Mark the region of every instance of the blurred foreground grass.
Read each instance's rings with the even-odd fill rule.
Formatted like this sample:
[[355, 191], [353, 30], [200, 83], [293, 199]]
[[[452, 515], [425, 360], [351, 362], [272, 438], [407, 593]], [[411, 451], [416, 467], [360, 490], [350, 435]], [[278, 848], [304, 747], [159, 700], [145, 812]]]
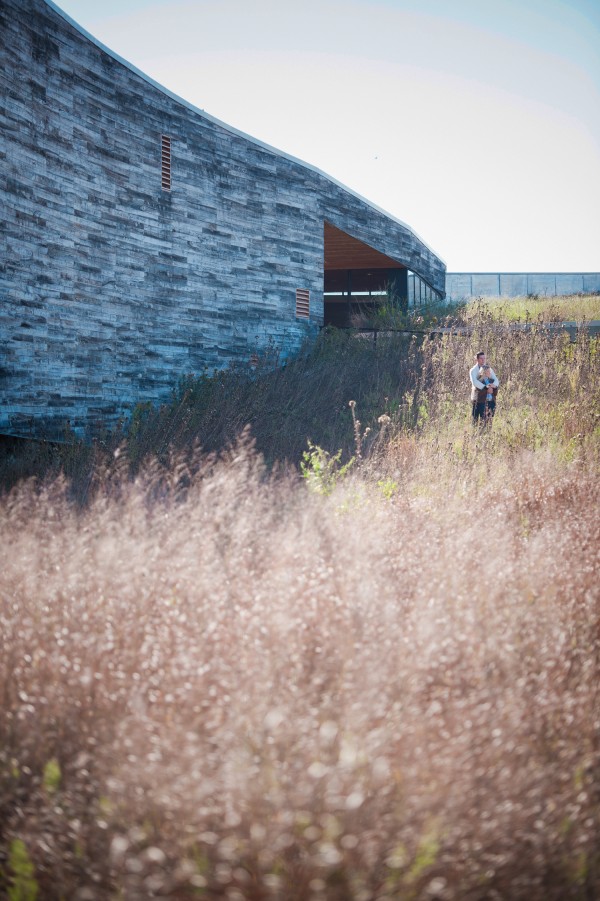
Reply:
[[[484, 314], [470, 336], [390, 336], [375, 343], [333, 333], [281, 370], [265, 364], [253, 375], [235, 370], [182, 385], [170, 406], [137, 410], [128, 438], [66, 449], [31, 470], [36, 480], [16, 480], [0, 502], [0, 893], [13, 899], [249, 899], [336, 899], [587, 899], [600, 895], [600, 487], [600, 389], [597, 340], [582, 332], [575, 344], [536, 325], [527, 333], [502, 330]], [[493, 430], [472, 428], [466, 374], [473, 352], [484, 347], [502, 382]], [[303, 454], [304, 479], [294, 467]]]

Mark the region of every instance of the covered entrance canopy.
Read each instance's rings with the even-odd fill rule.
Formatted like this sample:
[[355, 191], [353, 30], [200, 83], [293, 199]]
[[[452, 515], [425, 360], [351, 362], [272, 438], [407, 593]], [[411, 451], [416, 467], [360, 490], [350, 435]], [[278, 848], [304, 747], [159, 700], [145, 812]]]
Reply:
[[423, 294], [418, 276], [411, 273], [405, 265], [325, 221], [324, 226], [324, 325], [351, 326], [353, 314], [372, 311], [386, 298], [386, 292], [390, 291], [401, 306], [408, 308], [411, 301], [419, 303]]
[[401, 302], [408, 303], [407, 280], [407, 268], [397, 261], [325, 221], [324, 226], [324, 323], [339, 326], [351, 325], [352, 314], [372, 310], [374, 306], [381, 302], [386, 290], [392, 289]]

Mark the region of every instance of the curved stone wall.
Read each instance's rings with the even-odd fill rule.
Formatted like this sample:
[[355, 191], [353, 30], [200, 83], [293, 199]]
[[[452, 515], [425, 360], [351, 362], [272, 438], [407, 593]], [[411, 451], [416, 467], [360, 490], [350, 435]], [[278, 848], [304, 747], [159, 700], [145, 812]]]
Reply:
[[[138, 400], [165, 400], [179, 377], [246, 359], [271, 344], [284, 356], [295, 351], [307, 336], [316, 334], [323, 318], [323, 229], [325, 220], [407, 266], [442, 294], [446, 267], [440, 259], [407, 227], [319, 171], [235, 131], [175, 97], [106, 49], [45, 0], [0, 0], [1, 165], [0, 362], [0, 433], [57, 437], [68, 421], [75, 430], [113, 421]], [[172, 190], [161, 189], [161, 135], [172, 137]], [[296, 318], [296, 289], [310, 290], [310, 318]]]

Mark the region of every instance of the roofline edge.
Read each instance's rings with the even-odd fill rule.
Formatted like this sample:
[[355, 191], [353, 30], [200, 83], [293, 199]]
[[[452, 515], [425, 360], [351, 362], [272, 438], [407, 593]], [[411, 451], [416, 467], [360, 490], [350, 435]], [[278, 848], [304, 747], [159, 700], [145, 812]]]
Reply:
[[446, 267], [446, 261], [423, 240], [409, 225], [322, 170], [315, 166], [276, 148], [222, 121], [208, 113], [166, 88], [134, 65], [109, 48], [93, 35], [80, 25], [74, 19], [51, 0], [42, 1], [62, 18], [81, 35], [120, 64], [168, 97], [201, 117], [231, 133], [246, 140], [275, 155], [299, 165], [325, 178], [333, 184], [365, 203], [370, 207], [400, 225], [408, 231]]

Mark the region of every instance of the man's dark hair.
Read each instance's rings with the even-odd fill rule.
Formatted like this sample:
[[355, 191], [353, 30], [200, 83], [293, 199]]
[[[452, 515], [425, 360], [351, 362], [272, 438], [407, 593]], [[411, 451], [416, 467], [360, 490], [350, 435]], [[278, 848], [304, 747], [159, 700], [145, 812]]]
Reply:
[[478, 358], [485, 355], [485, 351], [480, 351], [476, 353], [476, 358]]

